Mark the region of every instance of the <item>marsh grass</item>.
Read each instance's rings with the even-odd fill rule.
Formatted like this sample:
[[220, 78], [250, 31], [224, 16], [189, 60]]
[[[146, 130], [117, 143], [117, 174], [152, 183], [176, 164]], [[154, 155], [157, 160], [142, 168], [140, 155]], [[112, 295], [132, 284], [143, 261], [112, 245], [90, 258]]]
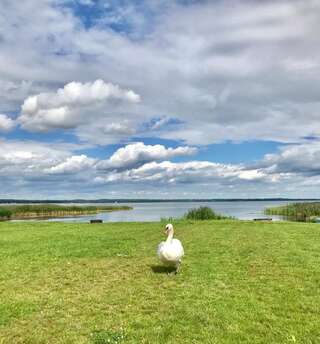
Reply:
[[224, 220], [229, 219], [229, 220], [233, 219], [233, 218], [216, 213], [212, 208], [204, 206], [199, 206], [201, 207], [191, 209], [186, 212], [181, 218], [167, 217], [169, 218], [161, 218], [161, 222], [162, 224], [169, 223], [175, 224], [177, 222], [185, 220], [201, 221], [206, 220]]
[[175, 233], [182, 242], [186, 252], [180, 273], [175, 276], [169, 276], [158, 261], [155, 252], [158, 244], [163, 238], [162, 223], [107, 223], [96, 226], [81, 223], [11, 222], [0, 222], [0, 290], [1, 296], [0, 319], [0, 344], [90, 344], [103, 343], [114, 335], [126, 334], [123, 343], [177, 344], [208, 343], [230, 344], [237, 343], [300, 343], [311, 344], [320, 342], [319, 293], [320, 283], [319, 276], [320, 228], [318, 224], [304, 223], [260, 223], [240, 221], [219, 220], [215, 221], [176, 221]]
[[78, 216], [89, 214], [96, 214], [100, 212], [106, 212], [120, 210], [129, 210], [133, 208], [126, 206], [79, 206], [69, 205], [43, 204], [27, 204], [25, 205], [1, 205], [0, 210], [0, 218], [8, 218], [21, 219], [28, 218], [47, 217], [51, 217]]
[[282, 216], [289, 220], [301, 222], [315, 221], [314, 220], [315, 217], [320, 216], [320, 202], [302, 202], [300, 203], [295, 203], [289, 204], [282, 206], [273, 207], [265, 209], [265, 213], [269, 215], [275, 215]]
[[231, 218], [220, 214], [218, 214], [212, 209], [209, 207], [201, 206], [198, 208], [190, 209], [184, 216], [185, 219], [190, 220], [214, 220], [229, 219]]

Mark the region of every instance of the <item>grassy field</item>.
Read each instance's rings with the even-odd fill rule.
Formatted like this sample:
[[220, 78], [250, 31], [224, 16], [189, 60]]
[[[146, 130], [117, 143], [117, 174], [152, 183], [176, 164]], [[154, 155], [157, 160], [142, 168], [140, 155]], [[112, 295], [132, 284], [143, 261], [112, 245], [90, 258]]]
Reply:
[[163, 238], [163, 223], [123, 223], [98, 225], [55, 223], [0, 223], [0, 343], [100, 344], [109, 343], [170, 343], [174, 344], [205, 343], [320, 343], [320, 319], [319, 315], [320, 293], [320, 228], [318, 224], [294, 223], [260, 223], [221, 220], [223, 221], [181, 222], [176, 223], [176, 236], [183, 241], [186, 253], [181, 273], [175, 276], [168, 276], [157, 260], [155, 253], [157, 245]]
[[132, 209], [131, 207], [122, 205], [118, 206], [96, 206], [90, 205], [86, 206], [72, 205], [42, 204], [26, 204], [22, 205], [18, 204], [19, 205], [0, 205], [0, 219], [21, 219], [36, 218], [57, 217], [78, 216], [90, 214], [96, 214], [100, 212], [107, 212], [121, 210], [128, 210]]

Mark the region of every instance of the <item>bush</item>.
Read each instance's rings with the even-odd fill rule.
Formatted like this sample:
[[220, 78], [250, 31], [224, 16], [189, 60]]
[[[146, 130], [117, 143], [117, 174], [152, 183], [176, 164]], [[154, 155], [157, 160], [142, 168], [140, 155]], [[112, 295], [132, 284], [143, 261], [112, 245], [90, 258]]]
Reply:
[[8, 209], [0, 208], [0, 219], [3, 218], [10, 218], [12, 216], [12, 212], [9, 210]]
[[217, 220], [230, 218], [216, 213], [215, 212], [215, 211], [209, 207], [206, 207], [202, 206], [198, 208], [191, 209], [186, 213], [184, 217], [189, 220], [209, 220], [213, 219]]

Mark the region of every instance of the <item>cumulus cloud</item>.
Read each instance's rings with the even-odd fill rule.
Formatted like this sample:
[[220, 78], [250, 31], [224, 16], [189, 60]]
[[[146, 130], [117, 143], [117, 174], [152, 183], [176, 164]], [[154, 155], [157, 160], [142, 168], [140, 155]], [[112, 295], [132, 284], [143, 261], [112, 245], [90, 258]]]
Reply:
[[187, 156], [192, 155], [197, 153], [197, 149], [193, 147], [188, 147], [166, 148], [165, 146], [157, 144], [158, 145], [146, 145], [141, 142], [136, 142], [138, 143], [129, 144], [117, 150], [108, 160], [102, 161], [97, 165], [97, 169], [108, 170], [117, 170], [130, 169], [135, 168], [149, 162], [154, 161], [163, 160], [173, 158], [179, 156]]
[[69, 83], [55, 93], [41, 93], [37, 95], [28, 97], [22, 105], [21, 114], [18, 119], [24, 129], [35, 131], [46, 131], [59, 128], [66, 129], [74, 128], [85, 123], [89, 125], [91, 120], [106, 116], [106, 112], [103, 107], [115, 107], [123, 102], [134, 103], [140, 102], [140, 96], [131, 90], [122, 89], [118, 86], [110, 83], [106, 83], [102, 80], [97, 80], [89, 83], [73, 82]]
[[255, 180], [261, 180], [268, 177], [261, 171], [255, 170], [246, 170], [245, 167], [238, 165], [216, 163], [205, 161], [194, 161], [175, 163], [168, 161], [159, 162], [152, 162], [146, 163], [139, 167], [119, 172], [111, 172], [105, 177], [100, 176], [96, 178], [96, 182], [104, 182], [108, 183], [121, 182], [140, 182], [144, 183], [148, 182], [157, 183], [189, 183], [196, 184], [211, 183], [218, 180], [222, 181], [227, 179], [231, 181], [237, 179], [246, 181]]
[[85, 155], [81, 155], [77, 156], [73, 156], [69, 157], [64, 161], [56, 165], [51, 167], [44, 170], [45, 173], [54, 174], [70, 174], [79, 172], [85, 170], [89, 169], [95, 164], [96, 160], [91, 158], [89, 158]]
[[[148, 137], [174, 140], [187, 145], [204, 145], [227, 141], [270, 140], [290, 144], [275, 154], [267, 156], [255, 166], [239, 165], [213, 166], [214, 162], [164, 162], [180, 154], [169, 152], [170, 148], [164, 148], [165, 153], [155, 153], [155, 148], [142, 148], [131, 155], [127, 147], [105, 161], [99, 161], [69, 149], [61, 149], [52, 144], [16, 142], [0, 142], [0, 171], [3, 181], [6, 175], [12, 174], [22, 183], [29, 181], [31, 191], [35, 186], [30, 179], [57, 181], [60, 186], [65, 181], [76, 183], [77, 178], [89, 188], [91, 180], [119, 180], [119, 189], [123, 183], [135, 184], [142, 174], [155, 185], [165, 179], [169, 185], [187, 189], [189, 179], [196, 195], [200, 185], [210, 184], [209, 188], [203, 187], [203, 191], [209, 193], [226, 185], [234, 190], [251, 189], [253, 195], [258, 191], [258, 183], [265, 183], [262, 192], [293, 194], [302, 184], [313, 193], [311, 182], [315, 183], [318, 172], [318, 142], [305, 143], [305, 137], [319, 138], [320, 134], [319, 111], [320, 66], [319, 23], [320, 6], [318, 1], [283, 0], [279, 1], [203, 1], [122, 1], [81, 1], [77, 3], [90, 6], [93, 15], [89, 18], [79, 17], [73, 6], [77, 2], [54, 0], [43, 1], [31, 0], [20, 2], [3, 0], [0, 16], [0, 113], [20, 114], [18, 120], [22, 130], [45, 132], [57, 129], [69, 130], [78, 140], [103, 145], [118, 143], [123, 144]], [[3, 114], [0, 118], [0, 131], [7, 132], [15, 123]], [[66, 137], [58, 131], [54, 140], [62, 140]]]
[[314, 142], [310, 142], [298, 145], [289, 145], [282, 148], [279, 153], [273, 154], [267, 154], [260, 164], [268, 173], [288, 173], [292, 174], [313, 175], [320, 175], [320, 144], [319, 140]]
[[4, 114], [0, 114], [0, 132], [5, 132], [9, 131], [14, 128], [15, 124], [14, 120], [13, 120], [6, 115]]
[[28, 176], [38, 176], [43, 173], [43, 170], [59, 163], [68, 157], [71, 153], [66, 150], [58, 146], [55, 148], [48, 144], [42, 144], [32, 141], [10, 141], [0, 140], [0, 174], [2, 177], [8, 175], [18, 178]]
[[[79, 115], [74, 103], [61, 102], [42, 105], [33, 112], [29, 112], [33, 100], [28, 101], [20, 119], [23, 127], [29, 130], [49, 130], [53, 128], [77, 128], [76, 134], [82, 139], [103, 143], [123, 141], [123, 135], [106, 135], [102, 129], [111, 121], [116, 126], [124, 120], [130, 121], [129, 126], [135, 130], [127, 131], [127, 136], [135, 135], [139, 137], [157, 135], [163, 138], [182, 140], [189, 144], [206, 144], [228, 140], [240, 141], [253, 139], [274, 140], [282, 142], [297, 142], [307, 135], [320, 136], [320, 128], [317, 116], [320, 109], [317, 91], [320, 86], [318, 76], [320, 72], [318, 35], [320, 6], [317, 1], [236, 1], [231, 5], [226, 2], [182, 2], [178, 1], [144, 2], [142, 7], [130, 2], [110, 2], [107, 7], [98, 1], [93, 4], [101, 16], [88, 24], [81, 21], [72, 10], [72, 6], [64, 7], [62, 2], [47, 1], [41, 3], [31, 0], [23, 4], [7, 1], [3, 3], [0, 61], [0, 74], [4, 82], [18, 84], [24, 80], [35, 88], [50, 89], [53, 96], [58, 85], [66, 84], [71, 80], [81, 80], [82, 86], [91, 80], [101, 78], [135, 91], [135, 95], [127, 95], [126, 106], [115, 109], [110, 103], [104, 110], [90, 106], [86, 115]], [[159, 118], [159, 114], [171, 118], [177, 118], [181, 124], [169, 130], [154, 133], [141, 130], [146, 119]], [[128, 32], [117, 32], [111, 27], [115, 20], [121, 28], [130, 23]], [[100, 126], [93, 129], [91, 124], [96, 113], [102, 113]], [[137, 100], [136, 94], [142, 95], [143, 102], [138, 108], [132, 109], [132, 100]], [[14, 97], [11, 91], [4, 95], [3, 104], [11, 102]], [[15, 101], [24, 94], [17, 90]], [[23, 21], [30, 25], [20, 25]]]
[[178, 197], [182, 195], [196, 197], [234, 197], [238, 196], [249, 197], [253, 195], [263, 197], [280, 195], [295, 195], [296, 190], [300, 190], [301, 196], [314, 196], [314, 186], [319, 184], [317, 179], [320, 172], [317, 163], [320, 148], [318, 143], [314, 142], [284, 147], [279, 153], [266, 156], [254, 165], [246, 164], [225, 164], [208, 161], [195, 160], [183, 162], [175, 162], [167, 160], [182, 155], [187, 155], [195, 153], [192, 147], [167, 148], [159, 145], [145, 145], [141, 143], [130, 144], [119, 149], [107, 160], [100, 160], [77, 152], [81, 147], [59, 144], [54, 145], [29, 141], [2, 141], [0, 143], [0, 173], [4, 195], [16, 191], [16, 197], [20, 195], [22, 191], [37, 196], [53, 197], [53, 195], [61, 195], [68, 190], [74, 193], [68, 193], [67, 197], [78, 195], [95, 195], [95, 197], [107, 197], [112, 190], [118, 190], [112, 197], [116, 196], [129, 197], [140, 190], [142, 184], [145, 194], [154, 190], [153, 197], [159, 196], [164, 189], [169, 190]]

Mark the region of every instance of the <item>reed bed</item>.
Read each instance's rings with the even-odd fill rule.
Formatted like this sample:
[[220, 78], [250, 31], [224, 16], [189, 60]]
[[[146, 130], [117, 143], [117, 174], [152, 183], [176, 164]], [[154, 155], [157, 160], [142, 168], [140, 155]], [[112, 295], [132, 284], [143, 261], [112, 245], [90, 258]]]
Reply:
[[273, 207], [265, 209], [265, 214], [282, 216], [289, 220], [303, 222], [313, 222], [316, 218], [320, 216], [320, 202], [303, 202], [299, 203], [295, 203], [289, 204], [283, 206]]
[[206, 206], [201, 206], [197, 208], [193, 208], [187, 211], [183, 216], [179, 218], [180, 217], [174, 218], [176, 217], [162, 217], [161, 220], [162, 223], [171, 223], [175, 224], [178, 221], [189, 220], [194, 221], [215, 220], [231, 220], [235, 218], [217, 213], [211, 208]]
[[78, 216], [90, 214], [96, 214], [100, 212], [105, 212], [121, 210], [129, 210], [133, 208], [126, 206], [92, 206], [94, 205], [86, 206], [67, 205], [45, 204], [27, 204], [25, 205], [4, 205], [0, 207], [0, 219], [25, 218], [50, 217]]
[[184, 218], [188, 220], [214, 220], [229, 219], [231, 218], [217, 213], [212, 209], [210, 207], [200, 206], [201, 207], [190, 209], [184, 216]]

